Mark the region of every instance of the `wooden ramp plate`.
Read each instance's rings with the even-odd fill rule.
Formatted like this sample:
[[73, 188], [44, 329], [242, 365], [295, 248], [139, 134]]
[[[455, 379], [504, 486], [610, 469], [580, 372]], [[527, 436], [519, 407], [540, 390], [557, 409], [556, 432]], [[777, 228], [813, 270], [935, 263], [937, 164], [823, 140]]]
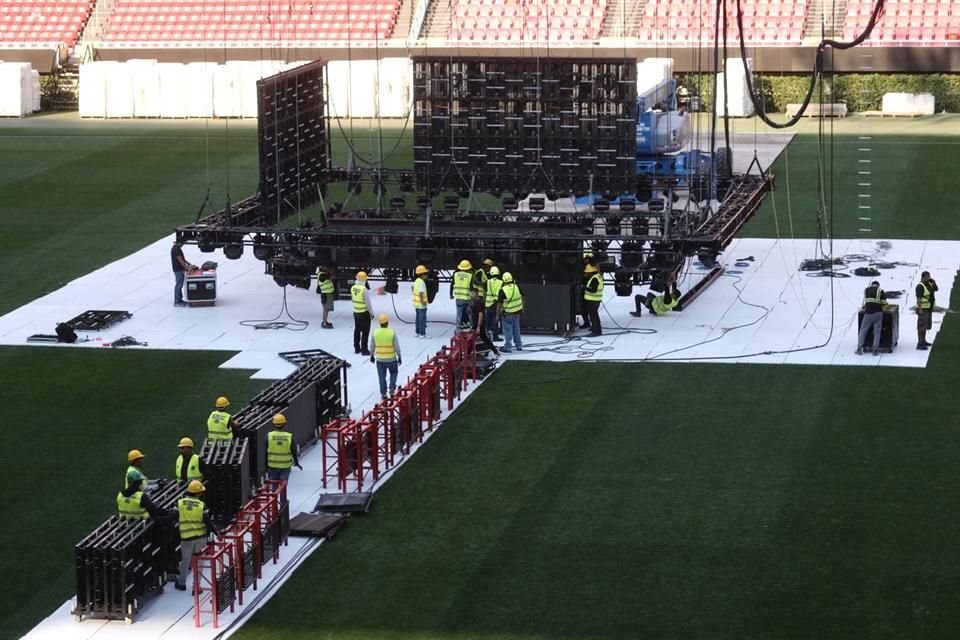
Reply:
[[300, 537], [311, 537], [331, 539], [343, 525], [350, 516], [343, 515], [317, 514], [301, 513], [290, 520], [290, 528], [289, 535]]
[[363, 493], [325, 494], [320, 497], [314, 509], [314, 512], [354, 513], [368, 513], [372, 500], [372, 493], [365, 492]]

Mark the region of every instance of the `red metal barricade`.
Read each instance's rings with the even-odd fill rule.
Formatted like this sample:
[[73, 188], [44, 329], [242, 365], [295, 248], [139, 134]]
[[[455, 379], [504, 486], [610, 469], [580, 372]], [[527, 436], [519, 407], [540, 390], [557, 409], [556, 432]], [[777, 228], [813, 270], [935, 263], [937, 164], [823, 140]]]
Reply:
[[465, 387], [467, 379], [475, 381], [479, 379], [477, 367], [477, 334], [472, 331], [462, 331], [455, 334], [451, 340], [451, 350], [453, 353], [456, 361], [460, 364], [463, 375], [462, 381]]
[[323, 469], [322, 486], [327, 489], [328, 481], [335, 477], [339, 491], [347, 492], [347, 479], [351, 474], [354, 467], [359, 467], [359, 451], [349, 451], [349, 443], [356, 440], [357, 422], [348, 417], [341, 417], [320, 428], [320, 438], [322, 446], [322, 461]]
[[235, 573], [234, 562], [234, 545], [230, 542], [218, 540], [209, 544], [202, 553], [194, 556], [192, 560], [193, 570], [194, 618], [195, 626], [200, 627], [202, 613], [212, 613], [213, 628], [218, 628], [220, 612], [227, 606], [227, 602], [220, 599], [229, 598], [229, 610], [233, 613], [236, 589], [236, 585], [227, 580], [220, 580], [226, 573]]
[[[233, 545], [234, 553], [234, 562], [238, 595], [238, 603], [243, 606], [243, 593], [247, 586], [252, 586], [256, 591], [259, 577], [259, 554], [257, 550], [253, 531], [254, 523], [250, 521], [235, 521], [222, 533], [222, 538]], [[247, 561], [252, 556], [252, 562]]]

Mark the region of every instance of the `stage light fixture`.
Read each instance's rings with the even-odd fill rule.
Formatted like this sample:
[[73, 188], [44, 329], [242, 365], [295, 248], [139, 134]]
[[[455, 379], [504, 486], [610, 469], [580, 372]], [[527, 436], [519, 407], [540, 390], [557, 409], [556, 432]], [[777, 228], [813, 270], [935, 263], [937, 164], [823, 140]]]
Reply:
[[213, 253], [217, 248], [217, 244], [212, 234], [208, 234], [204, 233], [201, 237], [198, 243], [199, 250], [204, 253]]
[[632, 199], [625, 199], [621, 198], [619, 202], [619, 207], [621, 212], [626, 213], [631, 213], [635, 211], [636, 207], [636, 201]]
[[400, 210], [406, 208], [406, 198], [399, 196], [395, 196], [390, 199], [390, 205], [393, 209]]
[[384, 270], [384, 276], [386, 280], [386, 283], [384, 287], [384, 291], [389, 294], [397, 294], [399, 290], [398, 277], [398, 271], [393, 269]]
[[642, 243], [633, 241], [623, 243], [621, 250], [621, 262], [623, 267], [630, 269], [638, 268], [642, 261], [642, 252], [641, 254]]
[[632, 293], [633, 288], [630, 273], [625, 271], [616, 271], [614, 274], [614, 286], [615, 294], [620, 297], [629, 297]]
[[435, 259], [437, 254], [435, 247], [435, 240], [428, 238], [419, 238], [417, 241], [416, 260], [418, 263], [422, 263], [429, 266]]
[[269, 259], [273, 253], [273, 240], [271, 236], [267, 235], [257, 235], [254, 240], [253, 251], [255, 258], [262, 261]]
[[518, 206], [518, 202], [516, 196], [504, 196], [502, 200], [502, 207], [503, 211], [515, 211]]
[[400, 191], [408, 193], [414, 191], [414, 182], [413, 175], [405, 172], [401, 174], [399, 179], [400, 183]]
[[443, 202], [444, 206], [444, 210], [448, 212], [456, 212], [460, 210], [460, 198], [457, 196], [445, 196]]
[[232, 260], [236, 260], [241, 258], [243, 254], [244, 250], [243, 244], [239, 243], [233, 243], [225, 246], [223, 251], [225, 257]]
[[665, 207], [664, 201], [659, 199], [655, 199], [648, 202], [648, 209], [650, 213], [661, 213], [664, 211]]
[[698, 251], [697, 258], [706, 268], [712, 268], [716, 266], [718, 254], [714, 251], [707, 249], [702, 249]]
[[545, 201], [543, 197], [531, 197], [528, 202], [529, 210], [532, 211], [543, 211], [545, 208]]
[[418, 208], [424, 210], [431, 206], [432, 200], [429, 196], [423, 195], [418, 197], [416, 203]]
[[609, 211], [610, 207], [608, 200], [602, 198], [594, 201], [593, 206], [594, 211], [602, 213]]
[[606, 220], [606, 235], [621, 235], [621, 219], [618, 217], [608, 217]]

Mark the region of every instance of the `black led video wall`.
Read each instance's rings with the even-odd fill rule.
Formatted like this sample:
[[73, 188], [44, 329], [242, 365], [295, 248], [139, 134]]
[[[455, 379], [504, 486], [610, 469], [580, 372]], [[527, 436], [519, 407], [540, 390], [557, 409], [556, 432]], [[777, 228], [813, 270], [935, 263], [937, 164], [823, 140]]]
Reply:
[[414, 154], [417, 188], [426, 191], [467, 191], [472, 183], [475, 191], [527, 194], [533, 192], [579, 193], [633, 191], [636, 173], [636, 61], [632, 59], [553, 59], [414, 57]]
[[319, 201], [320, 191], [327, 180], [327, 146], [324, 87], [324, 61], [316, 61], [257, 81], [259, 162], [260, 170], [259, 189], [262, 223], [268, 226]]

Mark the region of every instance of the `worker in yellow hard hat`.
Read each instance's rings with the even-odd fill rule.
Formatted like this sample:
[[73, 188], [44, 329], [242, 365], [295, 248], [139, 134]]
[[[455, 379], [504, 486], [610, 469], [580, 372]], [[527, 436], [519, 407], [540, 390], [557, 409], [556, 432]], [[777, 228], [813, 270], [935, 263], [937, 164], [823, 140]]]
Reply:
[[233, 439], [234, 431], [239, 428], [237, 422], [227, 410], [230, 405], [228, 398], [224, 396], [219, 396], [215, 403], [215, 410], [209, 415], [207, 423], [207, 440], [211, 441], [228, 442]]
[[583, 296], [583, 313], [585, 324], [590, 330], [590, 336], [602, 336], [602, 331], [599, 314], [599, 308], [603, 298], [604, 282], [603, 277], [596, 266], [587, 262], [583, 270], [586, 281]]
[[490, 336], [492, 342], [501, 341], [501, 337], [500, 322], [497, 315], [497, 302], [500, 290], [503, 283], [501, 279], [499, 266], [492, 265], [489, 270], [486, 292], [484, 299], [485, 309], [485, 330]]
[[186, 590], [186, 579], [192, 564], [193, 556], [200, 554], [207, 545], [207, 537], [210, 532], [219, 533], [203, 501], [205, 489], [203, 483], [197, 480], [193, 480], [187, 485], [187, 495], [177, 501], [177, 509], [181, 542], [180, 546], [181, 552], [178, 576], [175, 585], [176, 590]]
[[365, 271], [359, 271], [356, 275], [355, 283], [351, 286], [351, 297], [354, 315], [354, 348], [356, 354], [370, 355], [366, 345], [369, 336], [371, 323], [374, 312], [370, 301], [368, 275]]
[[389, 317], [385, 314], [381, 313], [378, 318], [379, 327], [374, 330], [370, 340], [371, 362], [376, 362], [381, 396], [385, 400], [388, 396], [388, 387], [386, 377], [388, 370], [390, 374], [389, 389], [390, 396], [395, 392], [398, 368], [402, 363], [402, 357], [399, 342], [395, 330], [389, 327]]
[[117, 498], [118, 516], [122, 519], [146, 520], [151, 517], [158, 519], [170, 518], [170, 514], [152, 502], [144, 490], [146, 485], [145, 478], [139, 477], [133, 479], [128, 486], [118, 493]]
[[128, 488], [133, 480], [143, 479], [145, 485], [148, 481], [143, 470], [143, 465], [145, 458], [144, 454], [139, 449], [134, 449], [129, 451], [127, 456], [128, 466], [125, 474], [124, 489]]
[[484, 259], [480, 267], [475, 270], [473, 277], [472, 287], [478, 291], [481, 300], [485, 299], [487, 283], [489, 276], [490, 269], [495, 266], [495, 261], [490, 257]]
[[188, 482], [194, 480], [198, 480], [202, 482], [206, 473], [206, 464], [200, 456], [194, 453], [194, 447], [192, 439], [188, 437], [182, 437], [178, 444], [178, 454], [175, 465], [175, 478], [179, 481]]
[[423, 264], [416, 266], [415, 273], [415, 277], [412, 287], [413, 304], [415, 312], [415, 334], [417, 338], [424, 338], [428, 337], [426, 333], [427, 313], [429, 302], [428, 292], [426, 282], [428, 275], [428, 268]]
[[317, 273], [317, 279], [316, 292], [321, 295], [322, 311], [322, 317], [321, 328], [326, 329], [334, 329], [333, 325], [329, 320], [329, 315], [334, 309], [334, 304], [336, 297], [336, 284], [335, 279], [336, 277], [335, 268], [327, 266], [320, 266]]
[[505, 272], [502, 277], [502, 286], [498, 295], [498, 316], [502, 322], [504, 337], [504, 345], [501, 350], [502, 353], [511, 353], [515, 347], [517, 351], [522, 351], [522, 342], [520, 330], [520, 320], [524, 309], [523, 294], [510, 272]]
[[457, 269], [454, 273], [451, 283], [451, 298], [455, 299], [456, 307], [456, 327], [459, 329], [467, 329], [470, 327], [469, 316], [470, 294], [473, 278], [473, 267], [469, 260], [463, 259], [458, 265]]
[[288, 420], [281, 412], [272, 417], [273, 430], [267, 434], [265, 451], [267, 475], [270, 480], [288, 480], [292, 466], [302, 470], [298, 457], [297, 446], [293, 438], [293, 434], [284, 429]]

